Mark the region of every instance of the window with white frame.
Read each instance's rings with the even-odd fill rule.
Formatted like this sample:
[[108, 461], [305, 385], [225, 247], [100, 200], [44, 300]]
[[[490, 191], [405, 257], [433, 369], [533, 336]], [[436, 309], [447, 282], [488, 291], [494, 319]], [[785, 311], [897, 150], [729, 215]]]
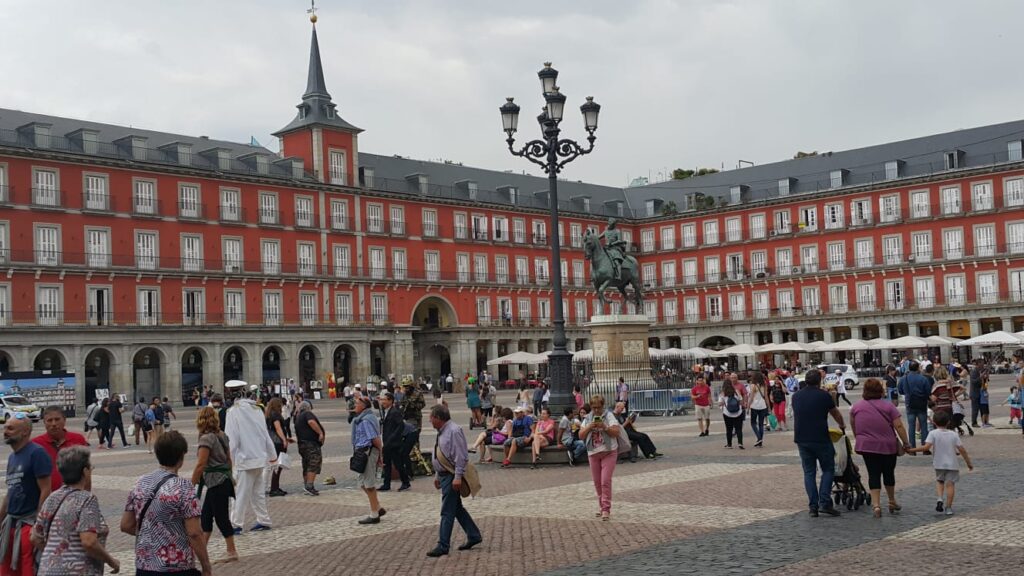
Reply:
[[953, 274], [945, 276], [944, 280], [945, 284], [945, 294], [947, 306], [962, 306], [966, 304], [966, 294], [965, 277], [961, 274]]
[[718, 322], [723, 321], [722, 296], [714, 295], [712, 296], [706, 296], [707, 321]]
[[669, 324], [674, 324], [678, 322], [677, 300], [674, 298], [669, 298], [662, 301], [662, 310], [664, 323]]
[[60, 237], [60, 227], [52, 225], [37, 225], [35, 229], [35, 263], [47, 266], [55, 266], [60, 264], [62, 259], [62, 253]]
[[280, 223], [280, 216], [278, 208], [278, 198], [276, 193], [270, 192], [259, 192], [260, 212], [260, 224], [276, 225]]
[[305, 196], [295, 196], [295, 225], [301, 227], [314, 227], [314, 217], [313, 198]]
[[281, 270], [280, 249], [279, 241], [263, 239], [261, 242], [261, 255], [263, 274], [272, 275], [280, 274]]
[[1008, 273], [1008, 281], [1010, 289], [1010, 297], [1012, 301], [1017, 302], [1024, 301], [1024, 270], [1010, 270]]
[[857, 302], [858, 310], [864, 312], [874, 311], [876, 309], [875, 286], [874, 282], [863, 282], [857, 284]]
[[932, 277], [918, 277], [914, 279], [914, 293], [915, 303], [917, 308], [932, 308], [935, 304], [935, 300], [934, 281]]
[[60, 206], [60, 194], [58, 188], [58, 174], [56, 170], [38, 169], [33, 169], [33, 192], [32, 196], [33, 204], [40, 206]]
[[541, 326], [545, 326], [550, 323], [551, 315], [551, 300], [544, 298], [538, 299], [538, 320]]
[[396, 235], [405, 235], [405, 230], [404, 207], [399, 205], [392, 205], [390, 208], [390, 233]]
[[1024, 253], [1024, 222], [1015, 222], [1013, 223], [1008, 223], [1006, 227], [1006, 238], [1007, 252], [1011, 254], [1019, 254]]
[[110, 231], [106, 229], [94, 229], [90, 228], [86, 230], [86, 246], [88, 266], [95, 268], [104, 268], [110, 266], [111, 260]]
[[880, 218], [881, 222], [886, 223], [896, 222], [900, 220], [900, 196], [895, 194], [881, 196], [879, 200], [880, 212]]
[[509, 236], [508, 221], [506, 217], [502, 216], [495, 216], [492, 218], [493, 240], [501, 242], [509, 242]]
[[839, 271], [845, 269], [845, 243], [841, 241], [837, 242], [831, 242], [827, 244], [828, 264], [830, 271]]
[[546, 224], [544, 221], [536, 220], [531, 220], [532, 239], [534, 244], [547, 244], [546, 228]]
[[525, 222], [522, 218], [513, 219], [513, 242], [521, 244], [526, 242]]
[[244, 304], [244, 292], [237, 290], [225, 290], [224, 295], [224, 320], [226, 325], [231, 326], [238, 326], [243, 324], [245, 319]]
[[791, 212], [787, 209], [785, 210], [778, 210], [773, 213], [773, 235], [783, 234], [787, 234], [791, 232]]
[[870, 225], [872, 222], [872, 211], [870, 199], [861, 199], [851, 202], [851, 224], [857, 226]]
[[801, 246], [801, 265], [803, 273], [813, 273], [818, 271], [818, 249], [817, 245]]
[[923, 232], [916, 232], [911, 234], [911, 253], [916, 263], [926, 263], [931, 261], [933, 252], [931, 234], [928, 230]]
[[742, 235], [741, 218], [727, 218], [725, 222], [726, 224], [726, 242], [737, 242], [742, 240]]
[[474, 275], [476, 283], [486, 283], [488, 280], [488, 259], [486, 254], [475, 254], [473, 258]]
[[201, 215], [201, 209], [200, 190], [198, 185], [192, 184], [179, 184], [179, 216], [183, 218], [199, 218]]
[[974, 211], [979, 211], [990, 210], [994, 208], [994, 197], [991, 182], [972, 183], [972, 205]]
[[537, 283], [546, 285], [549, 281], [550, 276], [549, 273], [549, 264], [547, 258], [535, 258], [535, 270]]
[[283, 317], [282, 302], [282, 296], [280, 292], [276, 291], [264, 291], [263, 296], [263, 321], [266, 326], [276, 326], [280, 325]]
[[570, 240], [571, 246], [577, 248], [582, 247], [582, 240], [583, 234], [582, 229], [582, 225], [578, 223], [570, 223]]
[[632, 251], [634, 246], [633, 242], [633, 238], [632, 231], [628, 230], [622, 230], [622, 240], [626, 247], [627, 251]]
[[713, 245], [718, 244], [719, 240], [718, 233], [718, 220], [711, 220], [703, 222], [703, 245]]
[[424, 253], [425, 278], [427, 281], [436, 282], [440, 280], [440, 254], [436, 251], [428, 251]]
[[665, 287], [674, 287], [676, 282], [676, 265], [675, 261], [666, 261], [661, 264], [662, 270], [662, 285]]
[[372, 203], [367, 203], [367, 231], [371, 233], [383, 233], [384, 219], [384, 208], [382, 204]]
[[376, 325], [382, 325], [386, 323], [388, 319], [387, 300], [386, 294], [371, 294], [371, 311], [373, 323]]
[[752, 293], [752, 311], [755, 318], [762, 319], [769, 318], [770, 314], [769, 293], [766, 291], [756, 291]]
[[0, 163], [0, 201], [8, 201], [9, 199], [8, 188], [9, 186], [7, 178], [7, 166]]
[[530, 299], [526, 298], [520, 298], [517, 302], [517, 316], [521, 323], [528, 324], [532, 316], [532, 303]]
[[720, 279], [720, 272], [719, 259], [716, 255], [711, 257], [705, 257], [704, 264], [705, 282], [718, 282]]
[[1007, 147], [1008, 161], [1020, 161], [1022, 158], [1022, 140], [1014, 140], [1007, 143]]
[[903, 285], [903, 280], [886, 280], [884, 285], [885, 291], [885, 310], [900, 310], [904, 308], [905, 297]]
[[900, 164], [899, 161], [889, 161], [885, 163], [885, 174], [887, 180], [893, 180], [899, 178], [899, 168]]
[[946, 215], [958, 214], [962, 212], [960, 188], [957, 186], [946, 187], [941, 189], [941, 214]]
[[661, 250], [675, 250], [675, 226], [665, 226], [660, 229], [661, 239]]
[[498, 313], [503, 325], [510, 326], [513, 318], [512, 313], [512, 299], [505, 297], [498, 297], [497, 301]]
[[1008, 178], [1004, 180], [1004, 206], [1011, 207], [1024, 205], [1024, 178]]
[[793, 263], [792, 248], [780, 248], [776, 250], [775, 258], [777, 275], [786, 276], [790, 275], [793, 271]]
[[386, 253], [384, 247], [369, 247], [370, 277], [377, 280], [385, 278], [387, 273]]
[[332, 185], [347, 185], [347, 156], [345, 151], [337, 150], [331, 150], [329, 153], [329, 180]]
[[657, 301], [653, 300], [644, 300], [644, 313], [648, 320], [652, 323], [657, 323], [658, 319], [657, 314]]
[[354, 315], [352, 303], [352, 295], [349, 293], [335, 293], [335, 313], [337, 322], [341, 325], [350, 325], [354, 320]]
[[926, 190], [922, 190], [920, 191], [914, 191], [910, 193], [911, 203], [911, 216], [916, 219], [921, 218], [926, 218], [930, 217], [930, 193]]
[[133, 184], [133, 210], [136, 214], [147, 215], [154, 215], [157, 213], [156, 190], [156, 185], [155, 181], [149, 180], [135, 180]]
[[987, 224], [985, 225], [978, 225], [974, 227], [974, 255], [981, 257], [995, 256], [995, 225]]
[[201, 289], [183, 289], [182, 294], [183, 313], [182, 320], [182, 325], [199, 325], [203, 323], [205, 318], [204, 312], [205, 308], [205, 292]]
[[778, 179], [778, 192], [779, 196], [789, 196], [791, 189], [791, 178]]
[[473, 239], [481, 241], [485, 241], [488, 240], [488, 224], [486, 216], [475, 214], [471, 216]]
[[222, 242], [222, 257], [225, 272], [230, 273], [238, 273], [242, 271], [243, 262], [242, 257], [243, 251], [242, 238], [223, 237]]
[[829, 285], [829, 305], [832, 314], [846, 314], [849, 310], [847, 295], [847, 287], [845, 284]]
[[498, 283], [505, 284], [509, 282], [509, 263], [507, 255], [495, 255], [495, 281]]
[[529, 272], [529, 264], [528, 257], [524, 256], [517, 256], [515, 260], [516, 276], [516, 284], [525, 285], [530, 283]]
[[682, 281], [684, 285], [693, 285], [698, 282], [697, 261], [696, 259], [685, 259], [682, 264]]
[[220, 191], [220, 219], [226, 221], [233, 222], [237, 222], [241, 220], [241, 207], [240, 190], [231, 188], [222, 188]]
[[745, 297], [743, 293], [733, 293], [729, 295], [729, 303], [730, 319], [735, 320], [741, 320], [745, 319]]
[[726, 255], [726, 268], [727, 278], [730, 280], [743, 280], [745, 276], [745, 272], [742, 253], [735, 253]]
[[351, 274], [351, 251], [349, 245], [334, 245], [333, 250], [334, 275], [339, 278], [348, 278]]
[[780, 289], [776, 291], [776, 299], [778, 312], [781, 317], [789, 317], [793, 316], [795, 307], [794, 300], [794, 293], [792, 289]]
[[681, 230], [682, 232], [682, 246], [685, 248], [689, 248], [696, 247], [697, 243], [696, 226], [692, 223], [682, 224]]
[[139, 326], [156, 326], [159, 322], [159, 311], [160, 313], [159, 292], [157, 288], [137, 288], [137, 313]]
[[751, 274], [756, 278], [766, 274], [767, 270], [767, 252], [763, 250], [751, 252], [750, 256], [751, 264]]
[[316, 274], [316, 245], [311, 242], [298, 242], [297, 247], [298, 273], [303, 276], [312, 276]]
[[749, 217], [750, 235], [751, 239], [763, 239], [766, 235], [766, 224], [765, 215], [763, 214], [754, 214]]
[[977, 296], [979, 304], [994, 304], [998, 302], [998, 277], [996, 272], [986, 272], [977, 274]]
[[897, 265], [903, 263], [902, 237], [898, 235], [884, 236], [882, 239], [882, 244], [883, 260], [885, 265]]
[[646, 253], [655, 252], [655, 235], [653, 229], [645, 229], [641, 231], [641, 250]]
[[578, 287], [584, 286], [586, 282], [585, 269], [584, 261], [580, 260], [573, 260], [573, 284]]
[[84, 208], [92, 210], [109, 210], [109, 194], [107, 188], [108, 181], [106, 175], [92, 174], [86, 174], [84, 177]]
[[203, 256], [202, 235], [184, 234], [181, 237], [181, 250], [182, 270], [190, 272], [198, 272], [203, 270]]
[[960, 259], [964, 257], [963, 236], [963, 228], [957, 228], [955, 229], [948, 229], [943, 231], [943, 246], [945, 259]]
[[467, 216], [465, 213], [457, 212], [454, 215], [455, 239], [468, 239], [468, 223]]
[[802, 290], [803, 315], [807, 316], [812, 316], [820, 314], [821, 309], [820, 302], [820, 292], [818, 287], [803, 287]]
[[37, 318], [38, 324], [42, 325], [55, 326], [60, 324], [62, 320], [63, 305], [62, 300], [62, 289], [58, 286], [39, 286], [37, 289]]
[[338, 199], [331, 199], [331, 227], [335, 230], [346, 230], [349, 228], [348, 215], [348, 203], [346, 200]]
[[874, 266], [873, 244], [873, 240], [870, 238], [855, 239], [855, 249], [856, 263], [857, 267], [864, 268]]
[[844, 184], [846, 174], [845, 170], [834, 170], [830, 172], [830, 180], [831, 188], [838, 188], [843, 186]]
[[301, 292], [299, 295], [299, 303], [300, 323], [305, 326], [315, 325], [317, 321], [317, 298], [318, 296], [316, 292]]
[[838, 203], [831, 204], [826, 204], [824, 212], [825, 216], [825, 229], [841, 229], [844, 225], [844, 220], [843, 216], [844, 212], [843, 205]]
[[699, 299], [692, 297], [684, 298], [683, 304], [684, 306], [684, 321], [687, 323], [700, 323]]
[[799, 226], [802, 231], [817, 231], [817, 206], [806, 206], [799, 209], [800, 220], [799, 221]]
[[139, 269], [146, 270], [152, 270], [156, 269], [157, 261], [157, 251], [158, 241], [157, 232], [149, 232], [137, 231], [135, 235], [136, 253], [136, 265]]
[[642, 271], [641, 276], [643, 280], [644, 287], [651, 289], [657, 287], [657, 276], [656, 265], [653, 263], [644, 263], [642, 266]]
[[0, 264], [7, 263], [10, 258], [9, 237], [9, 228], [7, 222], [0, 222]]
[[489, 297], [477, 297], [476, 302], [476, 310], [477, 320], [480, 325], [489, 325], [491, 320], [491, 301]]

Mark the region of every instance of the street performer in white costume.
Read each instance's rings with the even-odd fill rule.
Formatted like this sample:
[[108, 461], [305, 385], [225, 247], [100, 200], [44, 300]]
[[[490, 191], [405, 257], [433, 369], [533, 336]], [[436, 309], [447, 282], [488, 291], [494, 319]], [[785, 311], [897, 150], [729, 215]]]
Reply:
[[251, 530], [256, 531], [270, 530], [271, 524], [262, 478], [264, 469], [269, 465], [276, 464], [276, 451], [267, 431], [264, 414], [252, 399], [254, 387], [238, 379], [225, 383], [225, 393], [238, 395], [226, 416], [226, 433], [230, 440], [230, 450], [236, 484], [234, 506], [231, 512], [231, 521], [236, 534], [240, 534], [244, 528], [247, 511], [251, 505], [256, 516], [256, 523]]

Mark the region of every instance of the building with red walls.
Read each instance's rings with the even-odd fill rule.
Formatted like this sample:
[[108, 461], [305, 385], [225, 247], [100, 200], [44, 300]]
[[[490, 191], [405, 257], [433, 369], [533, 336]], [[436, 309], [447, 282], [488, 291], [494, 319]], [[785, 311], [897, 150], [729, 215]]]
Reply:
[[[281, 153], [256, 146], [0, 109], [0, 372], [68, 370], [79, 376], [79, 404], [93, 399], [97, 387], [131, 395], [187, 398], [196, 384], [220, 386], [225, 379], [322, 381], [327, 373], [353, 381], [395, 372], [437, 376], [481, 369], [486, 359], [518, 350], [550, 349], [552, 306], [563, 305], [571, 348], [589, 347], [586, 322], [597, 310], [583, 250], [583, 235], [616, 216], [643, 270], [646, 314], [652, 319], [652, 344], [659, 347], [932, 335], [967, 337], [998, 329], [1024, 329], [1024, 122], [1018, 121], [628, 189], [561, 181], [562, 228], [548, 228], [546, 178], [359, 152], [360, 129], [342, 119], [326, 88], [314, 29], [307, 86], [293, 120], [278, 132]], [[555, 233], [563, 239], [565, 301], [552, 303], [550, 241]]]

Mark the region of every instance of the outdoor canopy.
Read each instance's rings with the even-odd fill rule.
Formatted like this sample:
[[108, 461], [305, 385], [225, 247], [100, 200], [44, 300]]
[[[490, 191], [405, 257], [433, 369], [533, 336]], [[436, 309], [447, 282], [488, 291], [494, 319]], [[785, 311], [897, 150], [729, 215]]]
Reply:
[[1019, 336], [1005, 331], [997, 331], [985, 334], [959, 342], [956, 346], [1021, 346], [1024, 342]]
[[890, 349], [894, 350], [913, 349], [919, 349], [931, 347], [932, 345], [924, 339], [912, 336], [903, 336], [875, 346], [874, 349]]
[[871, 348], [871, 345], [864, 341], [859, 339], [851, 338], [823, 346], [818, 350], [823, 352], [828, 351], [854, 351], [867, 350]]
[[501, 357], [490, 360], [487, 363], [488, 366], [503, 365], [530, 364], [537, 364], [539, 361], [539, 355], [521, 351], [518, 351]]
[[738, 344], [712, 353], [712, 356], [717, 357], [725, 357], [733, 355], [740, 356], [753, 356], [760, 352], [758, 348], [749, 344]]
[[772, 343], [759, 347], [759, 351], [762, 353], [790, 352], [806, 352], [810, 351], [807, 345], [798, 342], [790, 341], [792, 342], [778, 343]]

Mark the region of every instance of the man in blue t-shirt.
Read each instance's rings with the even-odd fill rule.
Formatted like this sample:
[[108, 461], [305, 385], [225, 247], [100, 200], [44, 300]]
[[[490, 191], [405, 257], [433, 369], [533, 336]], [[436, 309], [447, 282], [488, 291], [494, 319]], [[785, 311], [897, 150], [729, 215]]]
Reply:
[[0, 516], [3, 520], [4, 532], [10, 534], [10, 540], [0, 543], [4, 552], [1, 562], [0, 572], [7, 574], [29, 575], [34, 574], [34, 551], [30, 538], [37, 511], [51, 491], [50, 477], [52, 470], [52, 462], [44, 449], [31, 441], [32, 421], [23, 413], [14, 413], [4, 424], [4, 440], [13, 450], [8, 459], [6, 473], [6, 493], [0, 508]]
[[920, 439], [923, 446], [928, 430], [928, 419], [927, 414], [929, 398], [933, 387], [933, 379], [920, 373], [920, 364], [915, 361], [911, 361], [908, 372], [900, 381], [900, 388], [905, 397], [905, 402], [908, 432], [911, 448], [917, 445], [915, 430], [919, 428]]
[[[834, 474], [835, 453], [829, 433], [827, 417], [831, 415], [845, 434], [845, 422], [829, 393], [821, 389], [821, 371], [813, 367], [805, 376], [804, 387], [794, 394], [792, 398], [794, 433], [794, 441], [798, 447], [804, 475], [805, 490], [808, 496], [809, 512], [812, 517], [818, 517], [820, 512], [833, 516], [841, 514], [832, 506], [831, 491]], [[821, 471], [820, 485], [816, 481], [817, 469], [820, 465]]]

